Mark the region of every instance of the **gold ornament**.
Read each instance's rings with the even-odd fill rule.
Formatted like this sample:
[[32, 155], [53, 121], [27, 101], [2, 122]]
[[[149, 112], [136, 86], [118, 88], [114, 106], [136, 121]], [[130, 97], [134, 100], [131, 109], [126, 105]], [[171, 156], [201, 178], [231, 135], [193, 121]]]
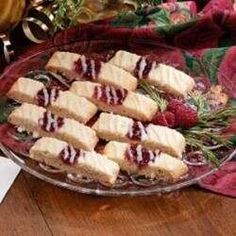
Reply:
[[40, 43], [46, 40], [50, 37], [50, 34], [53, 30], [53, 26], [52, 22], [54, 18], [54, 16], [51, 11], [52, 11], [53, 6], [49, 7], [46, 7], [41, 5], [37, 6], [37, 5], [31, 8], [28, 12], [28, 16], [23, 19], [22, 22], [22, 28], [25, 35], [28, 39], [35, 43]]
[[3, 48], [3, 55], [5, 59], [6, 64], [7, 63], [10, 63], [13, 57], [15, 52], [14, 51], [13, 49], [8, 35], [3, 33], [0, 33], [0, 43], [2, 44]]
[[8, 29], [19, 21], [20, 21], [22, 16], [23, 16], [24, 10], [26, 5], [26, 1], [24, 0], [1, 0], [0, 3], [0, 32], [3, 32]]

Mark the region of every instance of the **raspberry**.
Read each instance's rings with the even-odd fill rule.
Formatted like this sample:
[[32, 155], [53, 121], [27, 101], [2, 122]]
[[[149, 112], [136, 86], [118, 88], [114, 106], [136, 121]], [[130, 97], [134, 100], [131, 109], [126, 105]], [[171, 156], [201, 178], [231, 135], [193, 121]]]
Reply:
[[188, 105], [184, 104], [186, 105], [180, 106], [178, 106], [176, 110], [175, 115], [176, 122], [178, 125], [179, 126], [185, 128], [190, 128], [196, 125], [198, 121], [198, 113]]
[[183, 106], [184, 104], [184, 102], [180, 100], [176, 99], [171, 99], [167, 106], [167, 110], [175, 114], [178, 106]]
[[175, 119], [176, 125], [177, 127], [190, 128], [194, 126], [195, 126], [198, 121], [198, 114], [196, 110], [195, 110], [189, 105], [183, 101], [181, 100], [175, 99], [171, 99], [167, 107], [167, 110], [175, 115]]
[[172, 112], [166, 111], [162, 112], [158, 112], [155, 116], [152, 121], [152, 123], [157, 125], [166, 126], [171, 128], [175, 127], [176, 122], [175, 120], [175, 116]]

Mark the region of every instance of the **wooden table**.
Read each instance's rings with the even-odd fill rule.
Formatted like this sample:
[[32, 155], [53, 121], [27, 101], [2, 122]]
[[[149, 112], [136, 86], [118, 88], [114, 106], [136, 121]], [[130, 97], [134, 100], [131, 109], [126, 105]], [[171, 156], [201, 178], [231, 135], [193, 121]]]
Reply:
[[142, 235], [178, 235], [198, 235], [214, 236], [221, 235], [236, 235], [236, 200], [207, 192], [196, 187], [192, 187], [176, 193], [162, 196], [107, 198], [90, 196], [69, 191], [50, 185], [22, 172], [18, 177], [5, 200], [0, 206], [0, 235], [17, 235], [30, 236], [35, 235], [39, 236], [43, 235], [80, 235], [85, 236], [89, 235], [102, 236], [112, 235], [117, 236], [126, 235], [128, 236], [133, 235], [137, 236]]

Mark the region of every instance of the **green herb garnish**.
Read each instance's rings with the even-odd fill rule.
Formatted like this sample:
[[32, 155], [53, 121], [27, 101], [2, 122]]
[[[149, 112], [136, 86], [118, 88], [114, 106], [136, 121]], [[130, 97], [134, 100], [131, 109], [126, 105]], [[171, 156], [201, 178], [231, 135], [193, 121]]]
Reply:
[[203, 128], [215, 128], [219, 127], [220, 128], [224, 128], [228, 126], [229, 122], [230, 119], [236, 117], [236, 107], [227, 107], [211, 112], [207, 112], [203, 114], [202, 115], [198, 125]]
[[54, 0], [54, 2], [57, 7], [55, 13], [55, 17], [53, 23], [55, 27], [55, 31], [60, 29], [64, 29], [70, 26], [76, 25], [78, 23], [77, 18], [78, 20], [78, 15], [80, 11], [80, 9], [84, 2], [84, 0]]
[[144, 92], [152, 99], [157, 103], [158, 107], [161, 110], [159, 111], [164, 111], [166, 108], [168, 103], [166, 99], [161, 96], [161, 92], [159, 91], [158, 90], [158, 89], [154, 87], [149, 85], [146, 81], [140, 81], [139, 85], [142, 91]]
[[198, 116], [201, 121], [202, 117], [204, 117], [204, 116], [209, 110], [209, 108], [206, 97], [202, 95], [203, 94], [199, 91], [193, 91], [195, 92], [190, 92], [189, 96], [190, 98], [188, 99], [188, 103], [194, 106], [198, 109]]
[[183, 130], [183, 129], [179, 130], [185, 137], [187, 146], [191, 148], [196, 149], [202, 152], [206, 159], [212, 163], [217, 166], [219, 166], [220, 162], [215, 153], [211, 150], [211, 146], [212, 146], [209, 142], [214, 143], [214, 146], [219, 147], [217, 148], [224, 147], [230, 148], [232, 144], [229, 140], [225, 139], [220, 133], [220, 132], [213, 131], [212, 129], [201, 128], [197, 126], [187, 130]]

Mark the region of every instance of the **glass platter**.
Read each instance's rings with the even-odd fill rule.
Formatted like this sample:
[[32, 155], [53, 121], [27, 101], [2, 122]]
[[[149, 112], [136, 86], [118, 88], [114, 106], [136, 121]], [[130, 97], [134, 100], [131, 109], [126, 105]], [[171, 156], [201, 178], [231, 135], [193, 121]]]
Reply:
[[[94, 182], [93, 180], [84, 178], [81, 176], [75, 176], [71, 174], [64, 173], [60, 171], [36, 162], [27, 157], [26, 155], [16, 154], [13, 149], [9, 149], [1, 140], [0, 147], [1, 151], [18, 165], [25, 171], [38, 178], [54, 185], [82, 193], [106, 196], [135, 195], [147, 195], [161, 193], [167, 193], [173, 191], [195, 184], [203, 178], [215, 172], [217, 168], [213, 166], [205, 160], [198, 162], [191, 162], [185, 157], [183, 158], [189, 166], [189, 173], [181, 178], [177, 183], [167, 184], [160, 180], [152, 180], [142, 177], [133, 175], [133, 177], [121, 172], [116, 183], [112, 188], [106, 187]], [[37, 49], [37, 52], [29, 53], [8, 67], [0, 78], [0, 83], [5, 83], [12, 78], [23, 76], [33, 70], [42, 70], [52, 53], [57, 50], [90, 54], [98, 56], [105, 60], [117, 50], [122, 49], [137, 52], [141, 54], [145, 51], [146, 54], [154, 54], [152, 42], [150, 41], [141, 42], [142, 46], [139, 51], [137, 44], [131, 48], [122, 41], [113, 39], [115, 40], [105, 40], [83, 41], [71, 42], [66, 44], [62, 43], [48, 47], [46, 51], [43, 49]], [[172, 57], [161, 57], [159, 61], [177, 67], [174, 56], [177, 49], [155, 44], [155, 50], [161, 52], [166, 51]], [[221, 165], [222, 165], [236, 156], [236, 150], [227, 150], [223, 149], [217, 151], [218, 155]], [[63, 85], [64, 81], [59, 81]], [[144, 47], [143, 44], [145, 44], [145, 50], [143, 51]]]

